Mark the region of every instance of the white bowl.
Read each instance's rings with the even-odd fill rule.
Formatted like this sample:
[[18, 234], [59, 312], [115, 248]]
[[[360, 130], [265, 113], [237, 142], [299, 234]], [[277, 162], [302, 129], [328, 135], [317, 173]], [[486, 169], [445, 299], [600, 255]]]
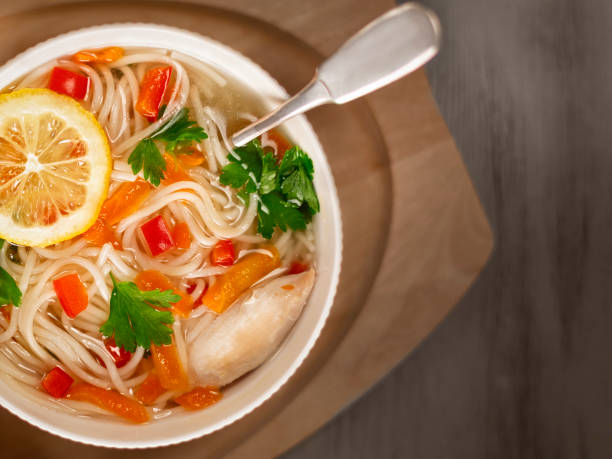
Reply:
[[[312, 349], [329, 314], [338, 283], [341, 262], [342, 244], [341, 220], [337, 194], [330, 169], [315, 132], [304, 116], [299, 116], [284, 125], [290, 135], [312, 157], [315, 167], [315, 183], [321, 202], [321, 212], [314, 221], [317, 244], [318, 277], [308, 305], [278, 352], [260, 367], [226, 390], [223, 399], [215, 405], [199, 412], [181, 413], [143, 425], [129, 425], [118, 420], [80, 418], [66, 413], [43, 408], [14, 394], [6, 387], [0, 385], [0, 404], [24, 420], [44, 430], [68, 439], [92, 445], [120, 448], [144, 448], [171, 445], [203, 436], [226, 426], [246, 415], [270, 397], [289, 379]], [[184, 53], [209, 64], [232, 76], [249, 88], [254, 89], [270, 107], [288, 97], [287, 93], [269, 74], [243, 55], [215, 41], [191, 32], [165, 26], [146, 24], [116, 24], [82, 29], [62, 35], [39, 44], [19, 55], [0, 69], [0, 89], [51, 59], [76, 52], [81, 49], [111, 46], [166, 48]]]

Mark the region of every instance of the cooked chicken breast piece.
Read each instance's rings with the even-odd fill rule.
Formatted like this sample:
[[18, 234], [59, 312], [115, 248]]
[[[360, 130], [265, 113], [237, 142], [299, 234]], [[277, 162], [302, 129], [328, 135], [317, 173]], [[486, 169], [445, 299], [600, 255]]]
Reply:
[[276, 351], [301, 313], [313, 287], [315, 276], [314, 268], [303, 273], [285, 276], [265, 282], [252, 288], [221, 315], [199, 336], [188, 346], [189, 365], [194, 381], [200, 385], [224, 386], [260, 365]]

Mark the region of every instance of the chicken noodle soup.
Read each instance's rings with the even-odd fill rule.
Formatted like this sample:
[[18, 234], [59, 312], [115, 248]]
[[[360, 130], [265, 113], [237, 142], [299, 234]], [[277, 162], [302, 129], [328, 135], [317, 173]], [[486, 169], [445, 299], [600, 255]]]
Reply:
[[87, 50], [49, 62], [8, 87], [0, 97], [0, 254], [0, 380], [16, 392], [42, 406], [85, 416], [112, 416], [135, 423], [150, 422], [181, 410], [201, 410], [221, 400], [224, 387], [263, 363], [276, 351], [303, 310], [315, 281], [313, 219], [320, 207], [313, 183], [314, 166], [307, 154], [277, 130], [239, 148], [231, 148], [230, 134], [262, 114], [257, 98], [221, 72], [187, 56], [165, 50], [112, 48]]

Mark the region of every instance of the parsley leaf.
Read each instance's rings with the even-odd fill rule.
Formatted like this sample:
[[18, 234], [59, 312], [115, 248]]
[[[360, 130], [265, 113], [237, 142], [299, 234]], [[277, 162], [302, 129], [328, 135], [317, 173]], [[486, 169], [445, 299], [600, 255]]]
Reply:
[[160, 182], [164, 177], [164, 172], [166, 169], [166, 162], [154, 141], [148, 138], [141, 140], [128, 158], [128, 163], [131, 167], [134, 174], [136, 174], [143, 169], [143, 177], [155, 186], [159, 186]]
[[17, 307], [21, 304], [22, 293], [17, 285], [15, 281], [7, 271], [0, 267], [0, 307], [2, 306], [11, 304]]
[[129, 352], [134, 352], [137, 346], [141, 346], [146, 349], [150, 348], [151, 344], [159, 345], [170, 344], [172, 340], [171, 336], [173, 332], [168, 325], [173, 323], [174, 319], [171, 312], [167, 310], [161, 310], [156, 308], [168, 309], [176, 302], [180, 301], [180, 296], [174, 294], [171, 290], [161, 291], [157, 289], [150, 291], [142, 291], [132, 282], [117, 282], [111, 272], [111, 278], [113, 282], [113, 289], [110, 302], [110, 313], [107, 321], [101, 326], [100, 330], [103, 335], [109, 337], [114, 337], [116, 344]]
[[220, 181], [222, 184], [231, 186], [234, 188], [239, 188], [243, 186], [249, 179], [249, 174], [246, 168], [243, 168], [241, 164], [237, 163], [230, 163], [224, 167], [220, 176]]
[[186, 108], [182, 108], [151, 136], [152, 139], [160, 140], [166, 142], [166, 151], [172, 154], [179, 143], [184, 144], [194, 142], [200, 142], [208, 137], [204, 130], [195, 121], [189, 120], [189, 110]]
[[225, 185], [230, 185], [235, 188], [239, 188], [246, 184], [245, 189], [248, 194], [253, 193], [257, 191], [262, 169], [262, 161], [261, 157], [263, 153], [261, 146], [256, 139], [244, 146], [235, 148], [233, 152], [228, 155], [229, 164], [223, 168], [220, 178], [220, 182]]
[[279, 173], [282, 176], [283, 180], [281, 189], [289, 201], [296, 204], [298, 206], [302, 206], [305, 202], [312, 216], [320, 211], [320, 206], [312, 181], [314, 172], [314, 167], [312, 161], [305, 152], [296, 146], [287, 151], [281, 163]]
[[0, 239], [0, 250], [3, 246], [5, 241], [4, 239]]
[[262, 157], [262, 167], [261, 180], [260, 193], [263, 195], [273, 192], [277, 187], [277, 183], [278, 167], [275, 159], [272, 153], [269, 153]]
[[178, 145], [188, 145], [194, 142], [199, 142], [207, 138], [207, 134], [204, 131], [195, 121], [189, 120], [189, 109], [183, 108], [174, 115], [163, 125], [149, 137], [145, 138], [139, 142], [128, 158], [128, 163], [131, 167], [134, 174], [138, 174], [142, 169], [144, 178], [155, 186], [159, 186], [166, 170], [166, 162], [156, 142], [165, 142], [165, 148], [168, 153], [173, 154]]
[[271, 238], [276, 227], [285, 232], [289, 228], [293, 230], [303, 230], [311, 219], [320, 209], [318, 198], [313, 183], [314, 167], [312, 161], [306, 153], [298, 147], [294, 147], [286, 152], [280, 166], [272, 153], [265, 153], [257, 139], [242, 147], [238, 147], [228, 156], [229, 164], [223, 168], [220, 178], [222, 184], [231, 186], [238, 190], [238, 197], [248, 206], [251, 194], [256, 194], [258, 199], [258, 232], [267, 239]]
[[278, 226], [282, 231], [286, 231], [288, 227], [294, 230], [304, 230], [306, 227], [306, 221], [302, 213], [296, 207], [285, 201], [281, 194], [275, 191], [261, 196], [258, 209], [258, 231], [267, 239], [271, 238], [275, 226]]

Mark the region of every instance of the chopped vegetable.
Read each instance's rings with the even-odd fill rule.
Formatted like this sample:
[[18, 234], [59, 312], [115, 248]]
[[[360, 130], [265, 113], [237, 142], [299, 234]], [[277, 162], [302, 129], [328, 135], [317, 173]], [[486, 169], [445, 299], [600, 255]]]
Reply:
[[143, 169], [143, 177], [155, 186], [159, 186], [160, 182], [164, 177], [164, 172], [166, 169], [166, 163], [153, 139], [146, 138], [139, 142], [128, 158], [128, 162], [131, 167], [134, 174], [136, 174]]
[[175, 154], [175, 150], [179, 145], [187, 147], [193, 142], [200, 142], [208, 137], [202, 127], [198, 126], [196, 121], [189, 120], [189, 112], [187, 108], [183, 108], [172, 117], [168, 122], [155, 132], [152, 138], [162, 141], [166, 143], [166, 151], [171, 154]]
[[4, 269], [0, 266], [0, 307], [7, 305], [11, 305], [18, 307], [21, 303], [22, 293], [17, 285], [15, 281], [9, 273]]
[[135, 108], [140, 114], [152, 122], [156, 120], [161, 106], [164, 94], [169, 83], [172, 72], [172, 66], [162, 67], [153, 68], [146, 72], [140, 86], [140, 90]]
[[189, 387], [189, 380], [182, 363], [179, 357], [177, 347], [173, 341], [171, 344], [159, 346], [151, 345], [151, 354], [154, 365], [162, 387], [169, 390], [186, 391]]
[[83, 50], [74, 54], [71, 58], [73, 62], [87, 64], [107, 64], [115, 62], [124, 56], [125, 50], [120, 47], [107, 47], [107, 48], [88, 50]]
[[235, 261], [236, 256], [233, 242], [230, 240], [219, 240], [215, 245], [211, 251], [210, 256], [210, 260], [211, 264], [218, 266], [231, 266]]
[[12, 312], [12, 306], [6, 306], [0, 308], [0, 314], [10, 323], [11, 316]]
[[143, 423], [149, 421], [149, 414], [146, 408], [136, 401], [113, 390], [108, 390], [97, 387], [87, 383], [80, 382], [73, 385], [65, 396], [72, 400], [87, 402], [91, 403], [101, 408], [109, 411], [125, 419], [134, 423]]
[[191, 245], [192, 240], [191, 235], [188, 224], [184, 222], [178, 222], [175, 226], [173, 230], [173, 237], [177, 248], [182, 249], [188, 249]]
[[262, 196], [258, 206], [258, 232], [263, 236], [268, 239], [272, 237], [275, 227], [277, 227], [284, 231], [288, 228], [295, 230], [302, 230], [306, 228], [307, 221], [303, 214], [289, 202], [285, 201], [282, 195], [276, 191]]
[[144, 178], [155, 186], [159, 186], [160, 182], [164, 177], [164, 172], [166, 169], [166, 163], [155, 141], [166, 142], [166, 151], [171, 154], [174, 154], [174, 150], [178, 144], [187, 147], [193, 142], [198, 142], [208, 138], [203, 129], [197, 125], [195, 121], [189, 120], [189, 112], [187, 108], [184, 108], [179, 111], [154, 133], [149, 137], [142, 140], [139, 143], [129, 156], [128, 162], [131, 167], [134, 175], [143, 170]]
[[145, 405], [153, 405], [158, 398], [167, 391], [162, 386], [158, 376], [154, 373], [150, 372], [144, 382], [136, 387], [134, 394], [138, 401]]
[[41, 384], [45, 391], [55, 398], [63, 398], [66, 394], [75, 380], [57, 365], [43, 377]]
[[274, 246], [270, 245], [262, 248], [270, 252], [270, 256], [259, 252], [254, 252], [247, 255], [231, 267], [223, 274], [218, 277], [213, 285], [209, 287], [202, 300], [204, 305], [215, 312], [222, 313], [243, 293], [253, 284], [276, 268], [280, 266], [280, 260], [278, 251]]
[[305, 205], [308, 211], [312, 215], [316, 214], [320, 209], [318, 198], [313, 183], [314, 168], [313, 163], [309, 156], [302, 150], [298, 147], [293, 147], [285, 153], [279, 169], [279, 176], [282, 192], [289, 201], [296, 203], [300, 206]]
[[83, 234], [83, 238], [89, 243], [95, 246], [100, 247], [107, 243], [111, 243], [115, 249], [122, 250], [122, 245], [112, 228], [107, 225], [104, 221], [98, 218], [92, 227], [91, 227]]
[[199, 166], [204, 163], [205, 158], [202, 152], [192, 146], [188, 151], [190, 153], [182, 153], [178, 154], [178, 158], [180, 163], [185, 167], [194, 167]]
[[162, 291], [170, 290], [181, 299], [176, 302], [172, 303], [173, 312], [187, 318], [193, 309], [193, 302], [190, 295], [174, 287], [172, 283], [165, 275], [158, 271], [152, 270], [147, 270], [138, 274], [135, 280], [135, 282], [138, 288], [143, 291], [151, 291], [155, 289]]
[[150, 348], [152, 344], [168, 344], [172, 342], [172, 330], [168, 325], [173, 323], [174, 319], [171, 312], [167, 310], [171, 307], [172, 303], [178, 302], [181, 298], [170, 290], [163, 291], [157, 290], [142, 292], [133, 282], [117, 282], [111, 272], [111, 277], [113, 284], [113, 290], [111, 295], [109, 319], [100, 328], [101, 333], [107, 337], [114, 337], [116, 344], [129, 352], [134, 352], [137, 346], [141, 346], [146, 349]]
[[98, 218], [92, 227], [85, 232], [83, 236], [86, 241], [93, 245], [100, 247], [109, 242], [112, 243], [114, 248], [121, 250], [121, 243], [117, 238], [111, 226], [116, 224], [136, 211], [146, 199], [150, 193], [151, 189], [151, 185], [139, 176], [134, 182], [125, 182], [118, 186], [113, 195], [104, 202]]
[[[193, 302], [193, 308], [195, 308], [201, 305], [202, 303], [202, 299], [206, 292], [208, 288], [208, 285], [205, 285], [203, 290], [199, 297], [195, 300]], [[191, 295], [195, 290], [197, 285], [196, 284], [192, 284], [188, 286], [187, 292]]]
[[117, 187], [112, 196], [105, 201], [100, 212], [99, 218], [106, 222], [110, 226], [114, 225], [135, 212], [139, 208], [149, 195], [151, 191], [151, 185], [141, 178], [139, 176], [134, 182], [124, 182]]
[[290, 267], [288, 273], [288, 274], [292, 275], [295, 274], [299, 274], [308, 270], [309, 266], [306, 264], [299, 262], [293, 262]]
[[64, 276], [53, 281], [54, 290], [63, 309], [69, 317], [74, 318], [80, 313], [87, 308], [89, 301], [87, 290], [76, 273], [72, 273]]
[[271, 153], [264, 153], [258, 140], [253, 140], [246, 145], [235, 149], [228, 157], [230, 163], [223, 168], [220, 180], [222, 184], [231, 186], [239, 190], [238, 196], [247, 204], [251, 194], [258, 194], [258, 232], [267, 239], [271, 238], [276, 227], [286, 232], [287, 228], [295, 230], [305, 230], [306, 225], [319, 210], [319, 202], [312, 182], [314, 170], [311, 159], [298, 147], [294, 147], [286, 152], [279, 166]]
[[121, 368], [127, 364], [132, 358], [132, 354], [126, 350], [122, 347], [118, 346], [113, 338], [105, 338], [104, 343], [105, 347], [113, 359], [117, 368]]
[[312, 215], [316, 214], [320, 209], [318, 198], [313, 183], [314, 168], [313, 163], [309, 156], [302, 150], [298, 147], [293, 147], [285, 153], [279, 169], [279, 177], [281, 185], [281, 189], [288, 201], [296, 203], [300, 206], [305, 206], [309, 213]]
[[147, 243], [150, 253], [154, 257], [175, 247], [175, 242], [163, 216], [159, 215], [141, 225], [140, 229]]
[[54, 67], [51, 73], [49, 84], [49, 89], [61, 94], [67, 95], [75, 99], [80, 100], [85, 99], [89, 88], [90, 80], [88, 77], [59, 67]]
[[175, 398], [175, 401], [189, 411], [193, 411], [203, 409], [216, 403], [222, 398], [222, 394], [218, 387], [211, 386], [206, 387], [197, 387], [190, 391]]
[[165, 176], [161, 183], [166, 186], [168, 186], [174, 183], [182, 181], [193, 181], [193, 179], [187, 174], [179, 163], [169, 154], [164, 154], [163, 157], [165, 161], [166, 165]]

